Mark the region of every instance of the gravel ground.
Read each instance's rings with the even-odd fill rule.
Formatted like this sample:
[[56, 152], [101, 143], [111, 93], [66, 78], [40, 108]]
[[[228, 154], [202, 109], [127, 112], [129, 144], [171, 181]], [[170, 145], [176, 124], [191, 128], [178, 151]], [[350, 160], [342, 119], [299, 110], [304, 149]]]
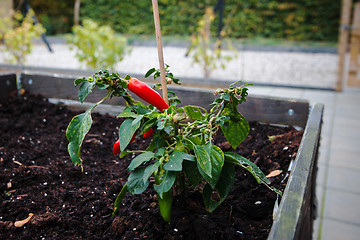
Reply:
[[[323, 88], [335, 88], [337, 75], [338, 54], [329, 53], [316, 53], [273, 51], [247, 51], [239, 51], [238, 57], [229, 62], [225, 70], [217, 69], [212, 72], [210, 77], [217, 80], [232, 81], [240, 80], [250, 83], [257, 83], [275, 85], [284, 85]], [[51, 44], [54, 53], [50, 53], [44, 44], [36, 44], [32, 53], [28, 56], [25, 66], [44, 67], [67, 69], [85, 69], [84, 64], [79, 63], [75, 57], [75, 51], [69, 49], [68, 45], [60, 43]], [[130, 74], [145, 74], [147, 70], [153, 67], [158, 68], [157, 49], [153, 46], [132, 46], [131, 52], [125, 56], [124, 60], [116, 65], [116, 71]], [[185, 56], [187, 49], [184, 47], [164, 46], [164, 59], [176, 77], [201, 78], [203, 74], [202, 68], [196, 64], [192, 64], [192, 59]], [[0, 51], [0, 64], [5, 63], [6, 55], [6, 51]]]

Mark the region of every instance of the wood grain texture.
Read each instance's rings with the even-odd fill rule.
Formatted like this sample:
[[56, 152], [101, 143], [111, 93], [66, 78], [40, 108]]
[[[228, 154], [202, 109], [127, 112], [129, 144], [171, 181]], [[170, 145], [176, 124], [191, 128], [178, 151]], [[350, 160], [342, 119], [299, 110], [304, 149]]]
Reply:
[[8, 95], [12, 92], [17, 90], [16, 79], [16, 74], [14, 73], [3, 73], [1, 74], [0, 75], [0, 96], [3, 97], [7, 96]]
[[341, 22], [339, 34], [339, 40], [338, 49], [339, 55], [338, 76], [336, 86], [336, 90], [338, 91], [342, 91], [343, 89], [343, 76], [345, 60], [345, 57], [348, 45], [349, 31], [348, 27], [350, 23], [351, 13], [351, 8], [352, 0], [343, 0], [342, 3], [341, 18]]
[[360, 2], [356, 2], [354, 9], [353, 22], [353, 26], [352, 24], [353, 29], [351, 33], [350, 54], [350, 59], [348, 75], [348, 80], [347, 85], [350, 86], [360, 87], [360, 77], [359, 79], [360, 67], [359, 59], [360, 51]]
[[323, 110], [324, 106], [321, 104], [316, 104], [312, 107], [300, 146], [296, 157], [294, 166], [283, 195], [279, 208], [278, 213], [275, 217], [268, 239], [271, 240], [306, 239], [311, 239], [312, 233], [313, 220], [315, 215], [315, 193], [317, 162], [317, 156], [321, 131]]

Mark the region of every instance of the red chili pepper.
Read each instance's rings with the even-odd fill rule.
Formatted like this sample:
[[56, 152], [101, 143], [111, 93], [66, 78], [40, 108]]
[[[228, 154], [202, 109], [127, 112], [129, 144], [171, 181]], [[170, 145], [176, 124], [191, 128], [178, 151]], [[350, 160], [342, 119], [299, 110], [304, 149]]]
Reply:
[[114, 143], [113, 148], [113, 154], [115, 155], [119, 154], [120, 150], [120, 146], [119, 139]]
[[[113, 148], [113, 154], [115, 155], [119, 154], [120, 150], [120, 144], [119, 139], [114, 143]], [[134, 142], [135, 140], [135, 134], [134, 134], [130, 141], [130, 144]]]
[[145, 134], [144, 132], [143, 138], [148, 138], [153, 134], [155, 130], [152, 128], [150, 128]]
[[142, 82], [135, 78], [131, 78], [129, 81], [128, 85], [128, 89], [142, 99], [147, 102], [159, 109], [162, 112], [169, 107], [168, 105], [161, 96], [160, 94], [146, 84]]

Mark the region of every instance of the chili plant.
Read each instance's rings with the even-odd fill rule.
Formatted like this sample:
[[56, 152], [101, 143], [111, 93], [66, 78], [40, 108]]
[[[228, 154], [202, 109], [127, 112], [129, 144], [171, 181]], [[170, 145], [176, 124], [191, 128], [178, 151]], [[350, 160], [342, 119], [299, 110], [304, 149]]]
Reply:
[[[125, 119], [119, 128], [119, 139], [114, 145], [113, 152], [121, 158], [129, 154], [136, 153], [128, 167], [130, 174], [126, 183], [115, 200], [114, 209], [114, 214], [117, 212], [126, 193], [139, 194], [143, 193], [150, 185], [150, 176], [155, 178], [154, 190], [156, 191], [161, 215], [165, 221], [170, 222], [173, 194], [180, 194], [188, 187], [199, 187], [202, 191], [204, 205], [208, 211], [212, 211], [225, 200], [233, 186], [235, 174], [234, 165], [239, 165], [251, 173], [258, 182], [264, 184], [277, 193], [282, 193], [269, 185], [269, 181], [261, 170], [253, 163], [244, 157], [232, 152], [224, 152], [212, 142], [216, 133], [221, 130], [229, 143], [235, 149], [247, 136], [249, 132], [249, 126], [246, 120], [237, 110], [238, 105], [246, 101], [248, 90], [245, 85], [239, 86], [231, 85], [226, 89], [220, 89], [216, 91], [216, 99], [210, 106], [210, 110], [197, 106], [186, 106], [178, 107], [179, 99], [173, 96], [169, 98], [169, 105], [163, 100], [159, 94], [144, 83], [127, 75], [123, 78], [117, 73], [111, 73], [106, 70], [102, 70], [87, 78], [75, 79], [75, 86], [81, 85], [78, 92], [79, 100], [83, 102], [91, 91], [96, 87], [107, 92], [105, 97], [85, 112], [74, 117], [67, 128], [66, 135], [69, 141], [68, 152], [74, 164], [82, 166], [82, 160], [80, 154], [81, 145], [92, 124], [91, 111], [107, 98], [116, 97], [121, 97], [126, 100], [127, 106], [117, 117]], [[152, 139], [147, 149], [127, 150], [129, 143], [144, 134], [148, 137], [152, 134]], [[147, 105], [133, 99], [131, 93], [134, 93], [151, 105]], [[155, 69], [151, 69], [146, 75], [159, 75]], [[179, 79], [176, 79], [168, 72], [168, 81], [174, 80], [177, 84]]]

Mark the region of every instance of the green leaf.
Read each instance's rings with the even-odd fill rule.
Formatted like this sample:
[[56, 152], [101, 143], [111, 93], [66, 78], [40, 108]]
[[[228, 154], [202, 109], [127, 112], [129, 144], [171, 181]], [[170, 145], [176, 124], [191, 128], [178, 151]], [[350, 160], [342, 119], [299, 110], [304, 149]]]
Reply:
[[207, 176], [209, 175], [203, 173], [202, 169], [199, 168], [199, 172], [210, 185], [214, 190], [217, 183], [221, 173], [223, 165], [224, 165], [224, 154], [220, 148], [214, 145], [213, 146], [210, 142], [203, 146], [206, 146], [206, 150], [208, 153], [210, 157], [211, 169], [211, 176]]
[[183, 159], [189, 161], [195, 162], [196, 159], [195, 158], [193, 155], [183, 152], [182, 155], [183, 155]]
[[136, 102], [136, 104], [132, 106], [133, 108], [138, 114], [143, 114], [141, 115], [148, 114], [150, 112], [149, 108], [145, 105], [140, 102]]
[[146, 151], [154, 151], [157, 147], [155, 141], [154, 140], [154, 138], [146, 149]]
[[125, 119], [123, 123], [121, 125], [119, 131], [120, 151], [124, 151], [125, 149], [128, 145], [132, 137], [136, 131], [140, 126], [142, 117], [144, 116], [140, 115], [135, 119], [130, 119], [132, 118]]
[[142, 133], [145, 133], [151, 129], [149, 128], [152, 128], [156, 121], [156, 119], [151, 119], [147, 121], [142, 125]]
[[185, 106], [184, 109], [186, 114], [191, 118], [195, 120], [205, 120], [207, 113], [206, 109], [196, 106]]
[[78, 97], [81, 103], [83, 103], [85, 99], [88, 95], [89, 94], [90, 94], [95, 87], [95, 81], [91, 82], [86, 81], [84, 82], [83, 82], [78, 91]]
[[156, 148], [161, 148], [166, 145], [166, 139], [160, 134], [155, 134], [153, 138], [153, 141], [151, 141], [155, 144]]
[[165, 127], [166, 123], [166, 119], [165, 118], [161, 118], [157, 123], [157, 129], [159, 130], [163, 130]]
[[197, 168], [197, 166], [195, 162], [184, 161], [183, 163], [183, 167], [185, 174], [189, 181], [191, 185], [196, 186], [200, 184], [201, 182], [201, 176]]
[[213, 189], [209, 184], [205, 185], [204, 189], [203, 190], [203, 198], [206, 209], [211, 212], [212, 211], [222, 203], [226, 198], [230, 192], [234, 184], [235, 178], [235, 170], [233, 165], [228, 163], [225, 163], [222, 169], [220, 177], [218, 182], [216, 185], [216, 194], [218, 195], [219, 199], [213, 199]]
[[155, 153], [156, 158], [157, 157], [161, 157], [165, 154], [166, 148], [162, 148], [158, 149]]
[[152, 68], [148, 70], [145, 75], [145, 78], [149, 77], [150, 75], [156, 71], [156, 69], [154, 68]]
[[79, 78], [74, 81], [74, 83], [75, 87], [81, 83], [87, 81], [87, 80], [84, 76], [83, 78]]
[[163, 198], [163, 193], [167, 192], [170, 190], [174, 183], [175, 182], [177, 173], [172, 171], [165, 171], [164, 175], [162, 177], [162, 182], [158, 185], [154, 185], [154, 187], [155, 191], [159, 194], [160, 198]]
[[246, 169], [247, 170], [254, 176], [258, 183], [264, 182], [265, 183], [270, 184], [270, 182], [266, 177], [266, 175], [257, 167], [258, 166], [244, 157], [232, 152], [228, 152], [226, 153], [225, 154], [225, 159], [226, 161], [240, 166]]
[[123, 78], [126, 80], [130, 80], [132, 78], [128, 75], [127, 75]]
[[163, 165], [163, 169], [169, 171], [180, 171], [182, 170], [183, 154], [181, 152], [175, 151], [170, 155], [169, 161]]
[[136, 168], [142, 164], [147, 162], [151, 160], [154, 156], [154, 153], [152, 152], [146, 152], [141, 154], [140, 154], [132, 160], [129, 166], [128, 165], [128, 170], [131, 171], [132, 171]]
[[210, 177], [210, 178], [212, 177], [211, 172], [212, 171], [211, 167], [211, 160], [209, 154], [206, 149], [205, 146], [206, 145], [194, 145], [194, 150], [196, 157], [197, 163], [199, 170], [201, 169], [203, 174], [201, 175], [205, 176], [203, 175]]
[[119, 158], [122, 158], [126, 156], [127, 155], [132, 153], [132, 151], [127, 151], [125, 150], [121, 152]]
[[153, 173], [157, 170], [160, 165], [160, 162], [158, 161], [156, 162], [155, 163], [150, 165], [145, 168], [143, 178], [144, 183], [148, 180]]
[[221, 97], [220, 98], [226, 101], [230, 101], [230, 94], [226, 93], [221, 94]]
[[114, 210], [112, 214], [112, 218], [115, 215], [118, 210], [119, 207], [121, 202], [128, 190], [127, 189], [127, 185], [125, 184], [118, 195], [115, 201], [114, 206]]
[[108, 84], [102, 83], [96, 83], [96, 85], [98, 88], [99, 89], [103, 90], [108, 88], [110, 86]]
[[171, 124], [167, 124], [164, 129], [164, 130], [167, 134], [171, 134], [169, 133], [173, 130], [173, 126]]
[[82, 165], [82, 161], [80, 157], [80, 152], [81, 146], [86, 134], [87, 134], [90, 129], [92, 124], [91, 111], [90, 109], [86, 111], [86, 112], [76, 116], [72, 119], [67, 128], [66, 132], [66, 136], [69, 142], [68, 147], [68, 151], [74, 165]]
[[269, 186], [270, 182], [267, 178], [265, 174], [257, 167], [257, 165], [245, 158], [235, 153], [229, 152], [225, 154], [225, 161], [231, 163], [241, 166], [252, 174], [258, 183], [262, 183], [263, 184], [271, 190], [281, 196], [282, 192], [274, 187]]
[[145, 173], [145, 168], [137, 168], [135, 171], [131, 172], [128, 178], [127, 184], [127, 188], [130, 193], [135, 194], [140, 194], [146, 190], [149, 184], [149, 180], [145, 181], [146, 182], [143, 181]]
[[218, 147], [214, 145], [210, 145], [211, 147], [208, 151], [210, 150], [211, 154], [210, 155], [212, 167], [212, 178], [208, 180], [209, 184], [214, 188], [217, 183], [221, 173], [223, 165], [224, 165], [224, 154], [222, 150]]
[[133, 118], [137, 118], [139, 115], [133, 112], [132, 111], [130, 107], [127, 107], [116, 117], [121, 118], [129, 118], [129, 117]]
[[155, 119], [156, 120], [161, 113], [158, 112], [154, 110], [152, 111], [151, 111], [147, 113], [146, 112], [146, 117], [150, 119]]
[[212, 200], [214, 192], [217, 194], [217, 192], [213, 190], [209, 184], [206, 184], [203, 189], [203, 200], [207, 211], [211, 212], [212, 211], [220, 204], [221, 200]]
[[223, 125], [221, 125], [221, 129], [223, 132], [227, 140], [234, 149], [238, 147], [243, 140], [248, 136], [250, 128], [248, 123], [244, 117], [239, 113], [235, 109], [234, 111], [236, 112], [228, 112], [231, 110], [227, 109], [224, 109], [223, 114], [227, 115], [231, 118], [230, 119], [226, 121], [225, 120]]
[[220, 177], [217, 184], [216, 183], [216, 188], [222, 200], [226, 200], [225, 199], [230, 192], [234, 184], [235, 180], [235, 169], [233, 165], [229, 163], [224, 163], [224, 165], [222, 169]]

